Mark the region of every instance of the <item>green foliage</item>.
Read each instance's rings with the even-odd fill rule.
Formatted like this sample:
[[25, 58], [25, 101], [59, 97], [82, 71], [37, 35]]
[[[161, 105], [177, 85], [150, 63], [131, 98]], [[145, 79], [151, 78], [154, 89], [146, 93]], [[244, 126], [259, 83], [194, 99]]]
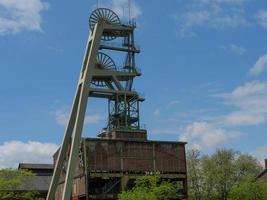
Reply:
[[255, 158], [250, 155], [246, 154], [242, 154], [238, 152], [231, 150], [217, 150], [213, 155], [209, 156], [201, 156], [199, 151], [195, 150], [192, 150], [187, 153], [188, 178], [189, 196], [191, 200], [225, 200], [230, 199], [232, 189], [248, 180], [248, 177], [256, 177], [262, 169], [260, 165]]
[[179, 186], [176, 184], [171, 184], [173, 183], [162, 181], [164, 182], [160, 182], [160, 178], [157, 176], [145, 176], [138, 178], [135, 182], [135, 187], [131, 190], [122, 192], [119, 196], [119, 200], [135, 200], [139, 199], [146, 200], [177, 200], [181, 199], [180, 197], [179, 190]]
[[21, 187], [24, 181], [35, 176], [32, 172], [25, 170], [5, 169], [1, 169], [0, 172], [0, 199], [3, 200], [41, 200], [38, 196], [38, 192], [36, 191], [25, 191], [21, 190]]
[[41, 198], [38, 197], [39, 193], [36, 191], [19, 192], [15, 192], [1, 191], [0, 194], [0, 199], [3, 200], [43, 200], [45, 199]]
[[231, 192], [230, 199], [233, 200], [262, 200], [267, 198], [267, 183], [259, 181], [252, 180], [248, 180], [248, 181], [241, 183], [238, 185], [234, 186]]
[[202, 193], [203, 172], [201, 168], [201, 164], [200, 151], [196, 150], [193, 149], [187, 153], [187, 163], [188, 175], [189, 185], [188, 189], [192, 200], [197, 200], [201, 199]]
[[140, 188], [136, 188], [130, 191], [125, 192], [125, 191], [120, 194], [119, 195], [119, 200], [135, 200], [139, 199], [146, 200], [157, 200], [155, 194], [153, 194], [150, 190], [149, 192], [145, 189]]
[[155, 199], [160, 200], [175, 200], [182, 199], [182, 196], [178, 193], [178, 189], [179, 187], [176, 183], [175, 185], [169, 182], [162, 182], [160, 185], [154, 188], [153, 187], [153, 192], [157, 198]]
[[18, 189], [18, 188], [22, 183], [23, 180], [28, 177], [33, 176], [33, 175], [31, 172], [24, 170], [5, 169], [1, 169], [0, 172], [0, 190], [9, 190]]

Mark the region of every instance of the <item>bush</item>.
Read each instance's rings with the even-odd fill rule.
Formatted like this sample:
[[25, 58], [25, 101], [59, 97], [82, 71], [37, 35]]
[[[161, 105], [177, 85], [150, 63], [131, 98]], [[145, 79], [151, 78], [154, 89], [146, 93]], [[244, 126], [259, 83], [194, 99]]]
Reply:
[[164, 181], [161, 182], [159, 177], [157, 176], [145, 176], [138, 178], [135, 182], [135, 187], [131, 190], [122, 192], [119, 196], [119, 200], [135, 200], [139, 199], [146, 200], [177, 200], [181, 199], [181, 195], [179, 192], [179, 188], [178, 184]]

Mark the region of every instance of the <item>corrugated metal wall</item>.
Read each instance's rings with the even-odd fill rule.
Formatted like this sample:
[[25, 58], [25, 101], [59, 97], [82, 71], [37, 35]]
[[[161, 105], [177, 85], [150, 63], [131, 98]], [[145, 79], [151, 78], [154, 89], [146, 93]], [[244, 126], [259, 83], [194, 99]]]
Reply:
[[[147, 172], [153, 172], [157, 171], [163, 174], [182, 174], [186, 176], [185, 143], [179, 142], [168, 142], [146, 141], [111, 140], [104, 139], [86, 138], [83, 141], [77, 162], [77, 166], [75, 172], [75, 176], [73, 186], [73, 197], [84, 195], [87, 193], [86, 178], [85, 173], [99, 172], [105, 174], [105, 172], [113, 172], [129, 174], [131, 173], [136, 174], [144, 174]], [[56, 200], [60, 200], [62, 197], [63, 188], [65, 176], [65, 172], [63, 169], [60, 179], [56, 194]], [[54, 162], [57, 158], [57, 152], [54, 156]]]
[[90, 139], [86, 139], [85, 145], [85, 149], [87, 157], [87, 163], [89, 171], [126, 171], [138, 173], [138, 172], [157, 171], [166, 173], [170, 172], [177, 173], [186, 173], [185, 158], [185, 153], [184, 144], [180, 143], [156, 142], [131, 141], [115, 140], [106, 140]]

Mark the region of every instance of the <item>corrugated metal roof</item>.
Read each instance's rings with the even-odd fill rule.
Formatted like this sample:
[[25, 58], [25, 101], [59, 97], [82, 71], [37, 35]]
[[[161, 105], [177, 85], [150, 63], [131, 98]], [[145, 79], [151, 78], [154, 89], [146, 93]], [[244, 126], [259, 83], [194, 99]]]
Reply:
[[38, 164], [34, 163], [19, 163], [18, 169], [30, 169], [28, 170], [33, 169], [51, 169], [55, 168], [53, 166], [53, 164], [40, 164], [36, 163]]
[[53, 176], [36, 176], [34, 177], [28, 177], [24, 180], [22, 184], [19, 188], [18, 190], [28, 191], [29, 190], [46, 191], [48, 191], [49, 187], [52, 177]]

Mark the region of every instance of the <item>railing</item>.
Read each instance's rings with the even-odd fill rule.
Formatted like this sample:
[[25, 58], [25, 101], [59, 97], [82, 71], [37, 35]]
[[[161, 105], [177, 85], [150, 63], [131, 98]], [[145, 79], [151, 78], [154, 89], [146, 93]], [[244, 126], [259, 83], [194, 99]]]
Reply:
[[125, 66], [116, 66], [117, 71], [124, 72], [129, 72], [134, 71], [138, 74], [141, 74], [142, 71], [141, 68], [137, 67], [131, 68], [125, 68]]
[[137, 24], [135, 20], [133, 19], [129, 20], [125, 21], [127, 20], [122, 20], [122, 24], [128, 26], [130, 26], [136, 28], [137, 26]]
[[132, 49], [136, 49], [134, 50], [140, 51], [140, 46], [138, 45], [130, 46], [126, 45], [123, 41], [123, 43], [113, 42], [101, 41], [101, 44], [99, 45], [104, 45], [109, 47], [120, 48], [124, 48], [128, 49], [126, 48]]

